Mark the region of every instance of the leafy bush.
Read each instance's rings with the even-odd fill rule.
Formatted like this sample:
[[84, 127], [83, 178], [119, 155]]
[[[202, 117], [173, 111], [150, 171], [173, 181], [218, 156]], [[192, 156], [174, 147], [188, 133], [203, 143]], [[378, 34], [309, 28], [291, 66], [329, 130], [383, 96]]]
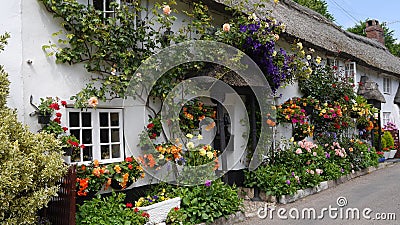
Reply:
[[83, 205], [79, 206], [79, 209], [76, 216], [76, 220], [77, 224], [91, 224], [95, 225], [104, 224], [113, 224], [136, 225], [145, 224], [148, 220], [149, 215], [143, 211], [139, 211], [137, 208], [133, 208], [132, 204], [124, 204], [125, 194], [121, 193], [117, 194], [114, 191], [111, 196], [106, 197], [102, 198], [101, 195], [97, 195], [97, 197], [89, 201], [85, 201]]
[[174, 194], [181, 197], [181, 212], [187, 217], [183, 224], [198, 224], [202, 222], [210, 223], [216, 219], [221, 217], [230, 215], [238, 211], [242, 203], [242, 199], [239, 198], [237, 188], [226, 185], [220, 180], [216, 180], [214, 181], [208, 181], [203, 185], [178, 187], [173, 189]]
[[[42, 208], [50, 201], [51, 197], [56, 195], [58, 188], [56, 181], [60, 179], [66, 171], [62, 158], [61, 148], [58, 141], [51, 135], [43, 133], [35, 134], [31, 132], [17, 120], [16, 112], [6, 107], [6, 99], [9, 93], [9, 87], [8, 76], [1, 66], [0, 71], [0, 172], [0, 220], [4, 224], [32, 224], [37, 220], [36, 215], [37, 211]], [[3, 49], [7, 35], [0, 36], [0, 49]]]

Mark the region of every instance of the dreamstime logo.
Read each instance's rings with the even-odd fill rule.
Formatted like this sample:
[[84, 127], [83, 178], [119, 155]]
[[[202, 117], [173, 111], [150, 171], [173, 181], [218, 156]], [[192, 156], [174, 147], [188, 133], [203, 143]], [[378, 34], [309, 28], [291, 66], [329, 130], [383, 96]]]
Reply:
[[360, 209], [356, 208], [345, 208], [348, 204], [347, 198], [341, 196], [336, 199], [337, 208], [331, 205], [327, 207], [321, 208], [319, 211], [314, 208], [305, 208], [301, 209], [293, 208], [288, 209], [282, 208], [277, 209], [266, 204], [263, 208], [259, 208], [257, 212], [259, 218], [264, 219], [268, 217], [270, 220], [274, 219], [274, 215], [276, 212], [277, 217], [282, 220], [293, 219], [298, 220], [298, 219], [321, 220], [325, 218], [347, 220], [354, 219], [361, 220], [359, 219], [372, 220], [396, 220], [396, 213], [373, 213], [373, 210], [369, 208]]
[[[221, 66], [227, 68], [238, 76], [236, 77], [244, 80], [252, 90], [258, 102], [263, 121], [265, 121], [264, 116], [268, 115], [273, 118], [275, 114], [272, 110], [273, 100], [272, 92], [264, 75], [257, 65], [249, 56], [237, 49], [229, 45], [222, 43], [211, 41], [190, 41], [177, 44], [163, 49], [146, 60], [142, 64], [137, 70], [130, 82], [128, 89], [129, 96], [137, 100], [147, 101], [149, 95], [155, 84], [160, 77], [170, 70], [185, 63], [194, 62], [203, 62]], [[166, 142], [175, 143], [177, 139], [181, 143], [187, 143], [190, 141], [180, 130], [177, 118], [182, 107], [190, 100], [199, 97], [208, 97], [220, 103], [228, 113], [231, 118], [237, 111], [246, 112], [246, 108], [241, 96], [230, 86], [222, 81], [217, 73], [216, 77], [206, 76], [197, 76], [183, 81], [171, 90], [164, 99], [162, 106], [161, 113], [163, 129], [167, 138]], [[260, 138], [253, 157], [248, 168], [252, 170], [256, 168], [260, 165], [263, 156], [270, 145], [272, 131], [262, 122]], [[146, 143], [141, 143], [141, 149], [131, 146], [127, 146], [135, 156], [139, 156], [143, 155], [143, 146], [148, 146], [145, 150], [146, 154], [152, 153], [156, 154], [158, 152], [154, 149], [151, 138], [146, 136], [144, 142]], [[241, 144], [246, 147], [249, 137], [250, 131], [247, 113], [242, 113], [241, 124], [241, 131], [244, 135]], [[238, 163], [245, 153], [245, 147], [233, 150], [241, 152], [235, 152], [235, 158], [236, 162], [229, 162], [225, 167], [223, 172], [218, 174], [220, 177], [230, 170]], [[145, 167], [146, 172], [157, 179], [168, 182], [172, 179], [159, 171], [165, 171], [159, 168], [156, 170]], [[214, 138], [214, 134], [210, 134], [202, 143], [207, 144], [211, 143]], [[230, 102], [233, 102], [235, 107], [231, 107], [225, 104], [226, 97], [229, 97]], [[222, 153], [221, 158], [226, 158], [227, 151], [223, 149], [217, 149]], [[193, 185], [205, 182], [199, 179], [195, 182], [192, 176], [191, 183]], [[203, 170], [206, 165], [202, 165], [192, 169], [199, 171]], [[171, 165], [167, 164], [165, 169], [170, 169]], [[211, 118], [205, 118], [204, 121], [211, 121]], [[227, 147], [232, 140], [230, 137]], [[235, 125], [239, 128], [239, 123]], [[175, 132], [167, 132], [172, 130]]]

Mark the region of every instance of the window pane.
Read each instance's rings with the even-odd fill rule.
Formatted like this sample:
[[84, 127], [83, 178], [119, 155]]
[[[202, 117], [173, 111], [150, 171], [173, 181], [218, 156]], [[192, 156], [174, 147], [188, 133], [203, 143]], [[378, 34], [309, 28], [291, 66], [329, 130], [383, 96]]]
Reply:
[[72, 127], [79, 127], [79, 112], [69, 112], [69, 126]]
[[120, 141], [119, 134], [119, 129], [111, 129], [111, 142], [118, 142]]
[[95, 9], [103, 11], [103, 0], [93, 0], [93, 5]]
[[93, 157], [92, 150], [92, 146], [85, 146], [85, 148], [83, 150], [83, 161], [91, 161]]
[[82, 127], [89, 127], [93, 126], [91, 124], [91, 113], [85, 112], [86, 113], [82, 113]]
[[74, 129], [70, 129], [70, 134], [75, 136], [79, 141], [80, 139], [80, 130], [78, 129], [79, 130]]
[[119, 113], [110, 113], [111, 125], [112, 126], [119, 126]]
[[100, 126], [103, 127], [108, 127], [108, 113], [100, 113]]
[[119, 144], [117, 145], [112, 145], [112, 157], [115, 158], [119, 158], [120, 156], [120, 146]]
[[100, 142], [103, 143], [109, 143], [109, 129], [101, 129], [100, 132]]
[[82, 132], [82, 140], [83, 144], [92, 144], [92, 130], [90, 129], [83, 129]]
[[110, 158], [110, 154], [109, 149], [110, 151], [109, 145], [102, 145], [101, 148], [101, 159], [108, 159]]

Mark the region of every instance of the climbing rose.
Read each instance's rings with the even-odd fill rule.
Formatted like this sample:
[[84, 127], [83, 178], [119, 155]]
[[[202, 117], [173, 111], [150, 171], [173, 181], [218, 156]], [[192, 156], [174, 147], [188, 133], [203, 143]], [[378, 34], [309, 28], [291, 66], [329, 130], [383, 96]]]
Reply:
[[170, 6], [168, 5], [164, 5], [163, 9], [163, 13], [166, 15], [170, 15], [171, 11]]

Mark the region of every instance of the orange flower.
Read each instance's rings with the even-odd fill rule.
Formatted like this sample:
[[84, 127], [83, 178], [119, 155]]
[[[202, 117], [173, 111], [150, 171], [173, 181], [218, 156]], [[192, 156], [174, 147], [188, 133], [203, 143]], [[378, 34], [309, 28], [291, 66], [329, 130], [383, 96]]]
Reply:
[[114, 168], [115, 172], [117, 173], [121, 173], [121, 167], [119, 165], [115, 165]]
[[152, 168], [153, 167], [156, 165], [156, 162], [152, 154], [148, 154], [150, 155], [147, 155], [147, 157], [149, 161], [148, 165]]
[[86, 170], [86, 166], [85, 165], [81, 165], [81, 170], [84, 171]]
[[92, 174], [97, 177], [100, 177], [101, 174], [100, 169], [101, 168], [97, 167], [93, 169]]
[[205, 130], [208, 131], [209, 131], [213, 128], [215, 127], [215, 122], [211, 122], [210, 124], [206, 126]]
[[113, 179], [109, 178], [108, 179], [105, 186], [105, 190], [108, 190], [109, 186], [110, 187], [112, 180]]
[[93, 162], [94, 166], [97, 167], [99, 166], [99, 162], [96, 158]]
[[270, 119], [266, 119], [268, 120], [266, 121], [268, 125], [272, 127], [276, 125], [276, 123]]
[[197, 119], [200, 121], [201, 121], [206, 118], [205, 117], [204, 115], [201, 116]]

